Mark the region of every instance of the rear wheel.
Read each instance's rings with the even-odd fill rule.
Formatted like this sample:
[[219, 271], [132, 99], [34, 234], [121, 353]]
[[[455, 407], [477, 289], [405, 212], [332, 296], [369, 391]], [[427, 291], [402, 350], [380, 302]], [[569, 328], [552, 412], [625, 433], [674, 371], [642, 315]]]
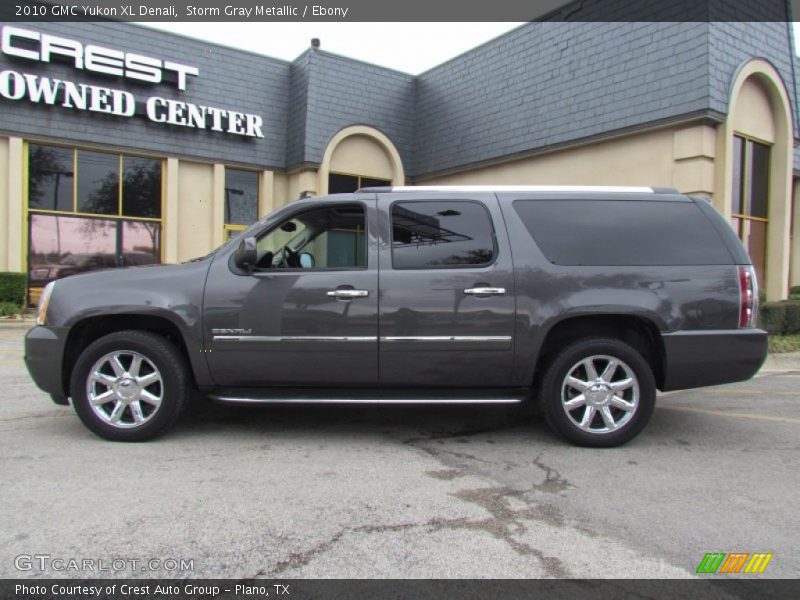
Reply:
[[77, 360], [71, 379], [71, 391], [74, 407], [81, 421], [97, 435], [114, 441], [141, 441], [150, 439], [164, 432], [176, 422], [190, 397], [189, 374], [184, 358], [175, 346], [163, 337], [147, 332], [130, 330], [112, 333], [97, 340], [86, 348]]
[[640, 433], [650, 419], [654, 408], [656, 391], [654, 377], [649, 364], [635, 348], [619, 340], [608, 338], [589, 338], [574, 342], [559, 351], [546, 369], [540, 390], [540, 401], [548, 424], [558, 433], [575, 444], [596, 447], [612, 447], [626, 443]]

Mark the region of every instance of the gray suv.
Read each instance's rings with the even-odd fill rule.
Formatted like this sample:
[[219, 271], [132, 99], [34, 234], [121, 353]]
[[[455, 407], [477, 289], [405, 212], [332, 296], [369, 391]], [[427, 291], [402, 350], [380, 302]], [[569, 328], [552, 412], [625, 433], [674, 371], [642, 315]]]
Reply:
[[222, 403], [245, 405], [298, 403], [369, 404], [525, 404], [540, 407], [550, 427], [574, 444], [611, 447], [631, 440], [645, 427], [654, 409], [656, 390], [674, 390], [745, 380], [757, 373], [767, 353], [767, 334], [755, 327], [758, 293], [752, 264], [733, 231], [707, 200], [660, 188], [548, 187], [440, 187], [366, 188], [354, 193], [300, 200], [280, 208], [207, 256], [177, 265], [140, 267], [77, 275], [48, 284], [41, 297], [37, 325], [26, 336], [25, 362], [35, 383], [59, 404], [71, 402], [81, 420], [95, 433], [111, 440], [136, 441], [154, 437], [175, 424], [191, 396], [200, 393]]

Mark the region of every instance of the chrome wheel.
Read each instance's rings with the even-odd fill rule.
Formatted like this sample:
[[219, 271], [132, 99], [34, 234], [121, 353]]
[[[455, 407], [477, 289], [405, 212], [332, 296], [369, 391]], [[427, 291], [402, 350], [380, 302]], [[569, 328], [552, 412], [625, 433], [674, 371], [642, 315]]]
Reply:
[[606, 434], [616, 431], [630, 421], [637, 409], [640, 395], [639, 383], [635, 374], [628, 364], [617, 358], [606, 355], [594, 355], [579, 361], [568, 372], [561, 386], [561, 404], [567, 416], [573, 424], [582, 430], [594, 434]]
[[108, 353], [95, 362], [88, 374], [86, 385], [86, 395], [93, 412], [104, 422], [118, 428], [130, 428], [139, 427], [154, 417], [163, 402], [164, 388], [161, 374], [153, 362], [145, 356], [135, 351], [120, 350]]

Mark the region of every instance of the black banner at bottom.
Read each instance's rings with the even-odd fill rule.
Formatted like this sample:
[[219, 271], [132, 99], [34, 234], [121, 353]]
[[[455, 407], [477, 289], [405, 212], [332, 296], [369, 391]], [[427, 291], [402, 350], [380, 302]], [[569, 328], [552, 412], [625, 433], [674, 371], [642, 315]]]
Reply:
[[569, 580], [334, 580], [267, 579], [249, 580], [209, 579], [138, 579], [46, 579], [0, 580], [0, 598], [26, 600], [198, 600], [202, 599], [237, 600], [346, 600], [353, 599], [398, 600], [457, 600], [578, 599], [619, 600], [628, 598], [667, 599], [743, 599], [794, 599], [798, 597], [798, 581], [750, 578], [714, 578], [687, 580], [637, 580], [633, 579]]

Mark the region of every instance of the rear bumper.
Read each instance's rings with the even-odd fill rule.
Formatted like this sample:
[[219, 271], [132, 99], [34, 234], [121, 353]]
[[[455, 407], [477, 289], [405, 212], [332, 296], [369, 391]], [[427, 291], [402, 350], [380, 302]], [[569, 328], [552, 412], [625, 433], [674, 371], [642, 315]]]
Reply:
[[63, 397], [68, 393], [64, 388], [62, 378], [62, 370], [63, 358], [68, 329], [52, 327], [37, 326], [27, 332], [25, 339], [25, 364], [35, 384], [42, 390], [54, 396]]
[[738, 330], [682, 331], [662, 335], [665, 355], [663, 391], [700, 387], [747, 380], [757, 373], [767, 356], [767, 332], [757, 329], [740, 329]]

